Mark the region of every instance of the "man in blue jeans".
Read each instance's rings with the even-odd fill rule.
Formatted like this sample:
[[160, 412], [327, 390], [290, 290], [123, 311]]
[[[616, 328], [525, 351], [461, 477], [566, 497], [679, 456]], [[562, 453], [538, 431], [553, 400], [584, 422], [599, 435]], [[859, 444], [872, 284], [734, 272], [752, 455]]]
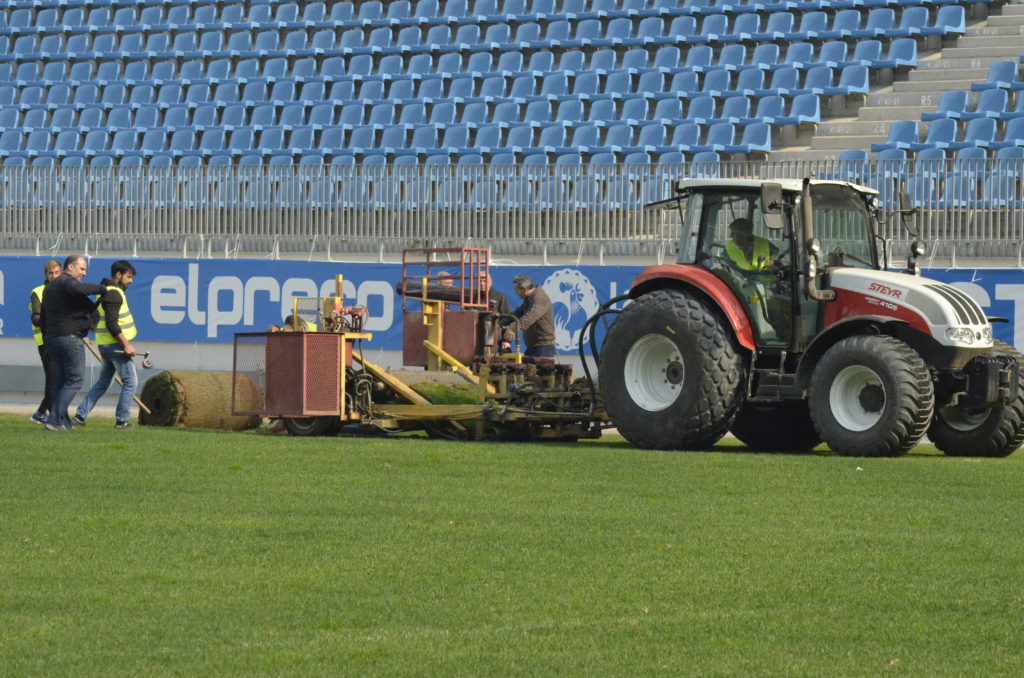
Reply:
[[102, 316], [96, 328], [96, 342], [103, 361], [99, 377], [78, 407], [73, 424], [84, 426], [89, 413], [108, 388], [115, 374], [121, 379], [122, 385], [115, 412], [115, 428], [121, 430], [130, 428], [131, 405], [138, 381], [134, 363], [132, 357], [137, 353], [130, 341], [138, 334], [125, 292], [132, 283], [136, 272], [134, 266], [126, 260], [117, 260], [111, 266], [111, 277], [100, 282], [105, 288], [105, 293], [101, 299]]
[[106, 288], [100, 285], [81, 282], [87, 272], [87, 261], [80, 255], [70, 255], [65, 260], [62, 274], [48, 283], [44, 289], [39, 317], [45, 347], [51, 361], [53, 391], [50, 412], [44, 427], [51, 431], [67, 431], [72, 427], [67, 410], [82, 384], [84, 372], [84, 345], [82, 340], [94, 326], [95, 303], [88, 297], [106, 293]]

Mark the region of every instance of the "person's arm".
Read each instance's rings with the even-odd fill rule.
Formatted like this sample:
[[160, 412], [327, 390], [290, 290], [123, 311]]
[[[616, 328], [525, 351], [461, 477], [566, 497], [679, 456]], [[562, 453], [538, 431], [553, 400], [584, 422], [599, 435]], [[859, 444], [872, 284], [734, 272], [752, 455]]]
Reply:
[[108, 289], [103, 285], [75, 281], [73, 289], [77, 292], [86, 296], [99, 295], [105, 295]]
[[41, 317], [42, 311], [42, 305], [41, 301], [36, 293], [32, 292], [30, 295], [31, 319], [32, 325], [36, 327], [42, 327], [42, 321]]

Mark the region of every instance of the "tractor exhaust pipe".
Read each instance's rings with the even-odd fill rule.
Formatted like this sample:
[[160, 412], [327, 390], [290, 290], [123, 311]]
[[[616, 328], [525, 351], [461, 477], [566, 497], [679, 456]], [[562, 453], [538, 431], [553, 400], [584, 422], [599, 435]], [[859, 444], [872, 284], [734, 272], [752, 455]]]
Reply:
[[823, 290], [818, 288], [818, 263], [817, 256], [821, 249], [820, 241], [814, 236], [813, 221], [813, 206], [810, 194], [810, 179], [804, 177], [802, 185], [801, 198], [802, 219], [805, 238], [804, 276], [806, 281], [806, 295], [814, 301], [833, 301], [836, 297], [835, 290]]

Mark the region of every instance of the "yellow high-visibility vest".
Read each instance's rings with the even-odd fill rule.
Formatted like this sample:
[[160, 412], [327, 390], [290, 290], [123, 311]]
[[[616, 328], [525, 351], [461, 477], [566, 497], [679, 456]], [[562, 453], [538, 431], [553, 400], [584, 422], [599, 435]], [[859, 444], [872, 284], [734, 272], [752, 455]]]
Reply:
[[[120, 287], [115, 285], [107, 286], [107, 290], [114, 291], [120, 295], [121, 299], [118, 315], [118, 324], [122, 332], [128, 340], [135, 338], [137, 331], [124, 291]], [[96, 344], [101, 345], [106, 345], [118, 343], [117, 338], [107, 332], [105, 314], [101, 314], [101, 317], [97, 326], [96, 333]]]
[[[43, 294], [46, 283], [44, 283], [31, 290], [29, 308], [31, 312], [32, 307], [31, 298], [33, 295], [38, 297], [40, 305], [42, 302]], [[32, 325], [33, 333], [33, 337], [36, 345], [39, 346], [43, 345], [43, 337], [41, 328], [34, 324]]]
[[752, 260], [748, 260], [742, 249], [733, 241], [728, 241], [725, 248], [727, 253], [730, 258], [741, 270], [754, 271], [764, 270], [771, 257], [770, 246], [769, 242], [765, 238], [755, 237], [752, 255]]

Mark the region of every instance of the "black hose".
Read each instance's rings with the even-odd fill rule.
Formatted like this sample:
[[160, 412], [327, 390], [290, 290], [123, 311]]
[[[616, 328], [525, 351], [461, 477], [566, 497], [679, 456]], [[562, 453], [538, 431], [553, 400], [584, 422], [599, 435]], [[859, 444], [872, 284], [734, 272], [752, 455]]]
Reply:
[[[588, 333], [588, 328], [596, 327], [596, 321], [605, 315], [622, 313], [620, 309], [609, 308], [614, 304], [629, 299], [631, 295], [627, 294], [619, 295], [609, 300], [600, 306], [598, 311], [585, 322], [580, 334], [578, 345], [578, 351], [584, 373], [588, 381], [591, 394], [591, 401], [588, 415], [593, 416], [597, 399], [597, 391], [595, 382], [588, 365], [584, 350], [584, 338]], [[592, 355], [597, 360], [596, 338], [591, 330], [589, 339]]]

